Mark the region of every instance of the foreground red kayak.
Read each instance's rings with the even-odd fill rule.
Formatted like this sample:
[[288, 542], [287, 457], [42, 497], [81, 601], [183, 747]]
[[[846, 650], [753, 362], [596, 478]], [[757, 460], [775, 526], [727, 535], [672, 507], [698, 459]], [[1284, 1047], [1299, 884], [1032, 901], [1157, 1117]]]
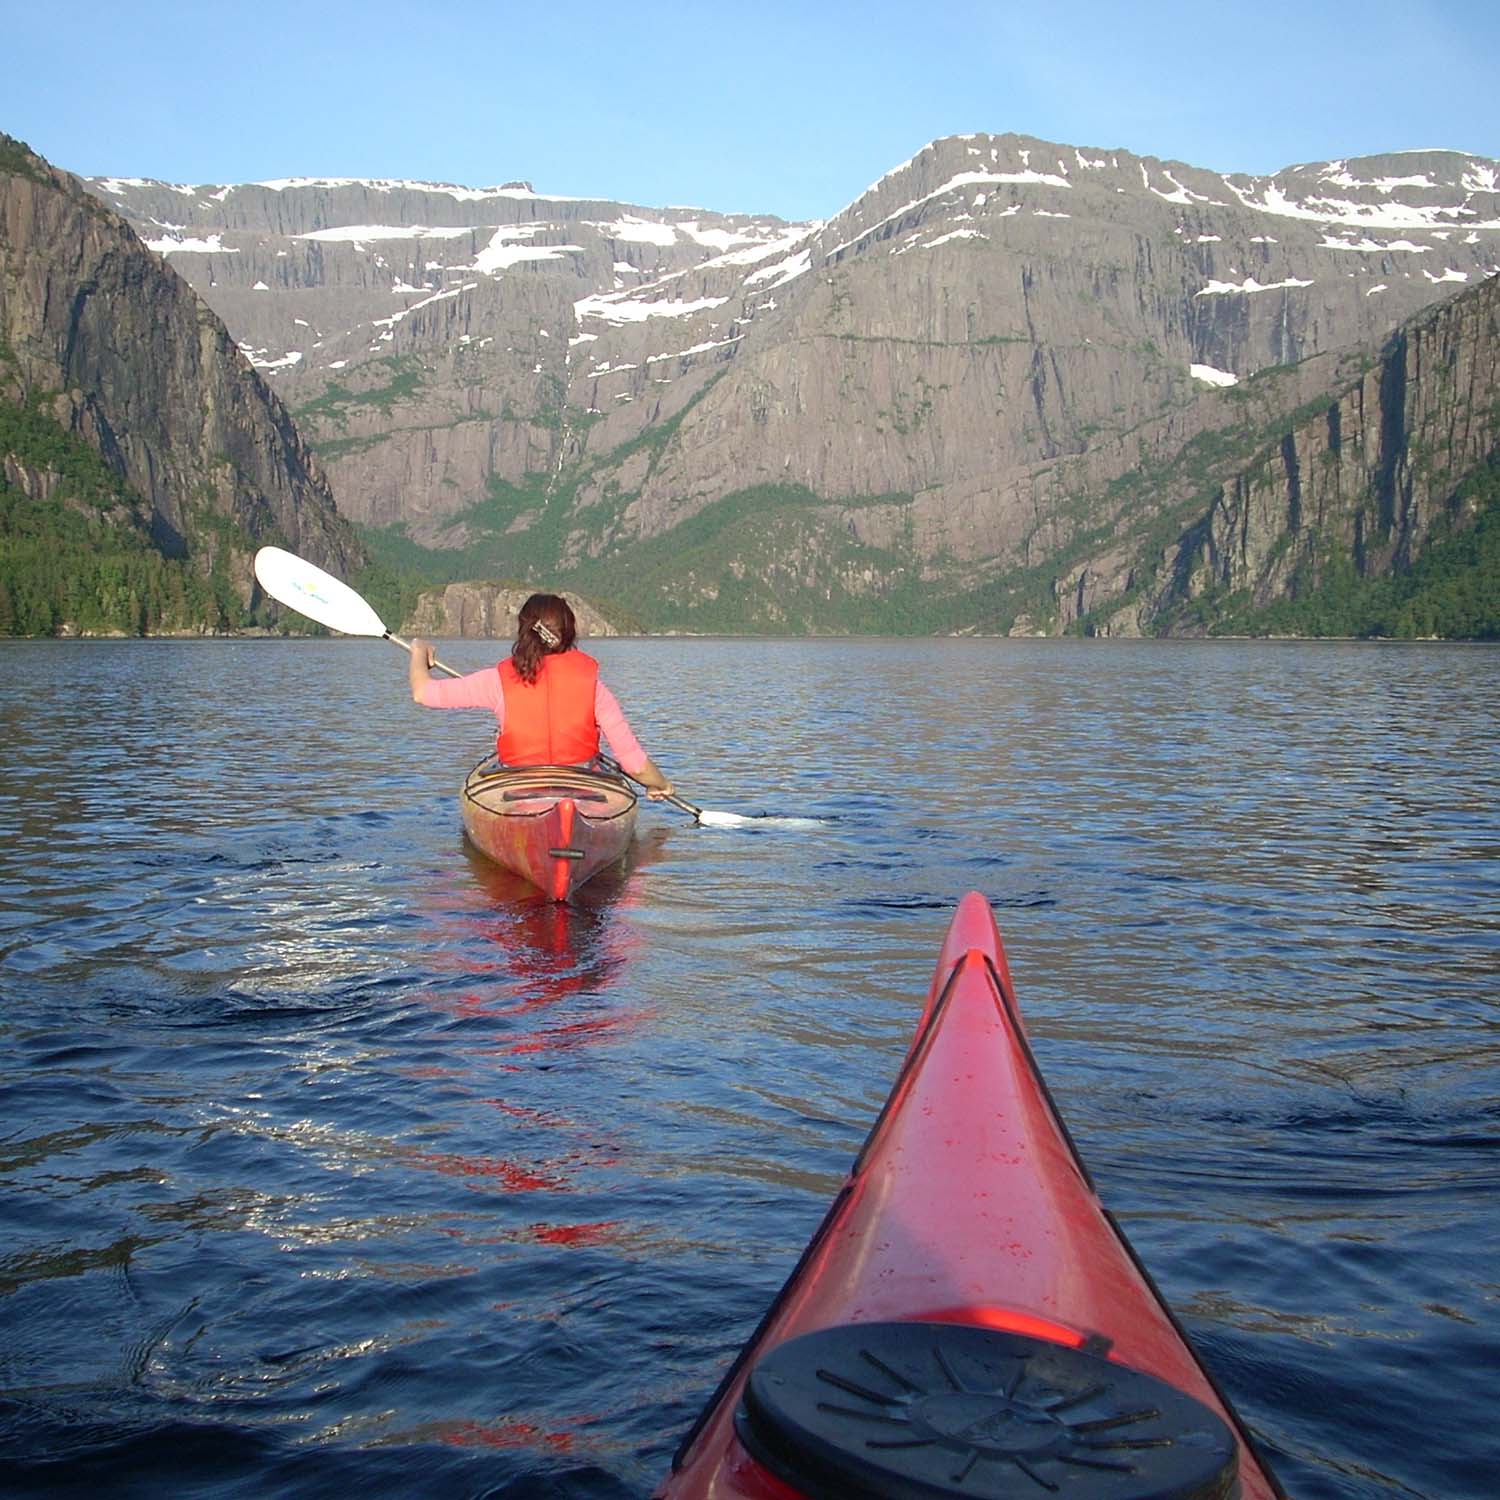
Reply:
[[460, 799], [462, 820], [469, 839], [484, 855], [524, 878], [554, 900], [564, 901], [593, 875], [624, 857], [633, 836], [637, 814], [637, 796], [620, 777], [571, 767], [504, 768], [491, 756], [477, 764], [465, 780]]
[[1036, 1067], [1024, 1033], [998, 931], [984, 897], [972, 892], [962, 899], [949, 929], [920, 1026], [897, 1082], [849, 1177], [785, 1287], [676, 1454], [660, 1497], [743, 1497], [747, 1500], [1062, 1497], [1067, 1500], [1252, 1500], [1283, 1495], [1140, 1263], [1098, 1198]]

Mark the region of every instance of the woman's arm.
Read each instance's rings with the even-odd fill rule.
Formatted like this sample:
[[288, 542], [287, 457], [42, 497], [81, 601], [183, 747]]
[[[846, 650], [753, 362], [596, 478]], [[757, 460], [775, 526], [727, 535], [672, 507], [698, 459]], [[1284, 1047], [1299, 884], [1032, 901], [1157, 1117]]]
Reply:
[[422, 687], [431, 680], [431, 668], [435, 658], [430, 643], [420, 638], [414, 638], [410, 641], [409, 660], [409, 683], [413, 700], [419, 703], [423, 702]]
[[630, 777], [645, 787], [653, 800], [660, 800], [674, 794], [673, 784], [659, 769], [641, 747], [612, 692], [599, 680], [595, 690], [595, 708], [596, 720], [617, 762]]
[[634, 779], [646, 788], [649, 796], [652, 800], [660, 800], [673, 796], [675, 790], [673, 784], [659, 769], [648, 756], [643, 767], [634, 773]]
[[487, 668], [455, 678], [433, 676], [431, 670], [435, 660], [431, 643], [418, 637], [410, 642], [409, 682], [412, 699], [423, 706], [438, 708], [490, 708], [503, 723], [503, 694], [499, 674], [494, 668]]

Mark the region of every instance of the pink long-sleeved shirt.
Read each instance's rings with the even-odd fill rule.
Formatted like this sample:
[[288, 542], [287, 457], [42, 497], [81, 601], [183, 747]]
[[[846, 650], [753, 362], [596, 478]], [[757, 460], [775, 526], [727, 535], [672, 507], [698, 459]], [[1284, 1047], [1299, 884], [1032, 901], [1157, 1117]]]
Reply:
[[[419, 702], [425, 706], [439, 708], [485, 708], [494, 712], [498, 732], [504, 725], [504, 699], [500, 674], [493, 666], [458, 678], [430, 678], [419, 688]], [[594, 706], [596, 722], [614, 758], [625, 772], [634, 776], [645, 768], [648, 758], [630, 727], [617, 700], [602, 681], [596, 681]]]

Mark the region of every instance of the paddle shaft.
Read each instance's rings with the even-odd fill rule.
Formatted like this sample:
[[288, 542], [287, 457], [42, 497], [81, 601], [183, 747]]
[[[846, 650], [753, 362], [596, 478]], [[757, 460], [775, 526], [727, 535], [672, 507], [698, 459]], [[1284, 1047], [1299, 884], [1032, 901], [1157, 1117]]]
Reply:
[[[690, 815], [697, 821], [702, 820], [702, 809], [674, 794], [664, 796], [657, 800], [665, 801]], [[606, 766], [618, 774], [650, 791], [649, 787], [626, 771], [611, 757], [601, 751], [597, 758]]]

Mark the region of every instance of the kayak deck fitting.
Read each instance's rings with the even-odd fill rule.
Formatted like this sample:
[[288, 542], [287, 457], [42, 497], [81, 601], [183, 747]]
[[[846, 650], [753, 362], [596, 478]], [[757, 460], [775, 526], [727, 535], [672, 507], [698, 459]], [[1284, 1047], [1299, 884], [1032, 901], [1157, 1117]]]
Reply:
[[922, 1019], [897, 1081], [842, 1189], [782, 1290], [677, 1452], [657, 1496], [751, 1500], [1063, 1497], [1067, 1500], [1264, 1500], [1284, 1495], [1094, 1188], [1037, 1068], [1022, 1023], [998, 930], [985, 897], [973, 891], [960, 901], [944, 943]]
[[577, 767], [557, 766], [505, 767], [490, 754], [469, 772], [460, 795], [461, 816], [468, 839], [490, 859], [526, 879], [553, 900], [563, 901], [599, 871], [623, 858], [633, 837], [637, 815], [637, 797], [623, 778]]

